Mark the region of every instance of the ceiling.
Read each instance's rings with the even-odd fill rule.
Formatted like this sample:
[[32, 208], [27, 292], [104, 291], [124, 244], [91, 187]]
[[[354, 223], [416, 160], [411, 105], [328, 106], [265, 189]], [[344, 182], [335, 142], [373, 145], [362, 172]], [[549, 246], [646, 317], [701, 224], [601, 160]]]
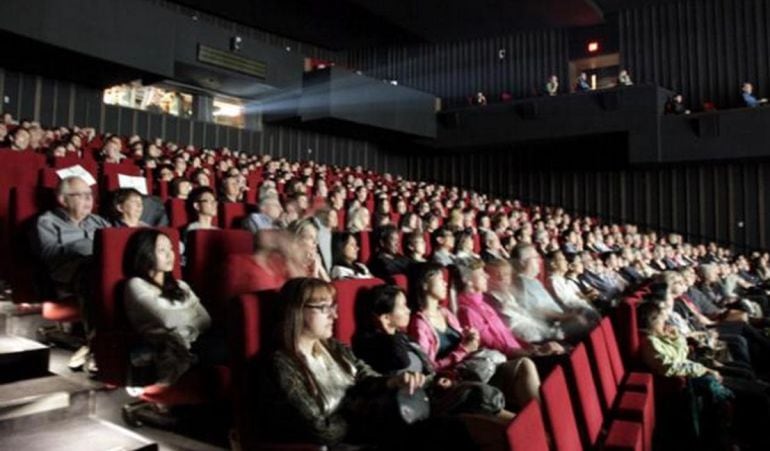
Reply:
[[206, 0], [173, 0], [177, 3], [210, 14], [303, 42], [334, 50], [346, 50], [358, 48], [411, 43], [438, 42], [505, 34], [528, 29], [548, 27], [570, 27], [596, 25], [604, 22], [603, 9], [598, 5], [603, 1], [616, 6], [620, 0], [388, 0], [220, 0], [213, 2]]

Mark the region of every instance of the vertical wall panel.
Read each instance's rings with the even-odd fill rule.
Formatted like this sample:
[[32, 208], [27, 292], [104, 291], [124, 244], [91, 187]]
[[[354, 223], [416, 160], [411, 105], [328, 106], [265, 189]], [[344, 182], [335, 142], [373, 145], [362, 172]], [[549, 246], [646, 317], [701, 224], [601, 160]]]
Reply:
[[740, 106], [740, 84], [743, 80], [753, 82], [761, 94], [770, 91], [770, 81], [767, 76], [768, 44], [770, 40], [770, 0], [681, 0], [677, 2], [659, 3], [619, 12], [621, 60], [623, 65], [630, 68], [639, 82], [657, 84], [683, 93], [687, 100], [695, 109], [705, 101], [714, 101], [720, 107]]
[[[527, 97], [542, 86], [548, 75], [556, 74], [563, 80], [567, 78], [567, 32], [563, 30], [541, 30], [512, 35], [457, 42], [434, 44], [423, 44], [418, 46], [365, 49], [351, 51], [348, 55], [348, 67], [354, 67], [375, 78], [396, 78], [402, 84], [443, 97], [445, 107], [467, 103], [467, 97], [480, 90], [485, 92], [490, 100], [498, 98], [501, 92], [507, 91], [516, 97]], [[498, 58], [499, 48], [506, 49], [506, 57], [503, 61]]]

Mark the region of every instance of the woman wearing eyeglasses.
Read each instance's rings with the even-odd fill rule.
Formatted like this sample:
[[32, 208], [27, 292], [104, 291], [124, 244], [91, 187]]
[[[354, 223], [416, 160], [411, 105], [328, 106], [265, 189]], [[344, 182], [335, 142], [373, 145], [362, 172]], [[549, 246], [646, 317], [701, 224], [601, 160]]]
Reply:
[[425, 378], [421, 373], [407, 372], [391, 377], [382, 376], [353, 354], [349, 348], [332, 338], [333, 329], [337, 314], [334, 286], [324, 281], [312, 278], [296, 278], [288, 281], [281, 290], [282, 299], [280, 320], [276, 327], [277, 337], [276, 350], [269, 360], [260, 385], [260, 429], [265, 440], [277, 441], [309, 442], [330, 445], [341, 443], [361, 443], [406, 441], [405, 432], [393, 418], [383, 414], [383, 406], [388, 398], [395, 399], [397, 389], [403, 389], [402, 393], [413, 393], [423, 385]]

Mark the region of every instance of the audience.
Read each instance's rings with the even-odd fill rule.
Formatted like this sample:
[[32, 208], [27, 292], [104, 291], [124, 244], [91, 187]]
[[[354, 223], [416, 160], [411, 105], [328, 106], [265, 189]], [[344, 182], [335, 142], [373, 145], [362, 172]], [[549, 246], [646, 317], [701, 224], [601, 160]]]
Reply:
[[359, 257], [359, 247], [355, 235], [349, 232], [338, 232], [333, 235], [332, 242], [332, 246], [333, 265], [330, 272], [330, 276], [332, 280], [352, 278], [371, 278], [372, 276], [367, 267], [358, 261]]

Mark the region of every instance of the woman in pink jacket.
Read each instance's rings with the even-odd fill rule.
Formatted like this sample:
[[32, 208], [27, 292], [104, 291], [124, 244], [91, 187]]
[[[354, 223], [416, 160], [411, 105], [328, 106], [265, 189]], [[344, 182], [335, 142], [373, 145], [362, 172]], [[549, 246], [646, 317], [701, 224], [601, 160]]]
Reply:
[[552, 341], [545, 342], [537, 345], [519, 341], [505, 324], [496, 312], [484, 298], [487, 289], [488, 276], [484, 269], [484, 263], [480, 260], [476, 259], [458, 267], [456, 282], [458, 294], [458, 316], [460, 324], [464, 327], [478, 331], [481, 347], [497, 350], [510, 358], [559, 354], [564, 353], [564, 349], [558, 342]]
[[[422, 268], [411, 287], [410, 306], [415, 313], [412, 317], [409, 327], [409, 334], [420, 345], [434, 365], [438, 372], [453, 371], [455, 366], [478, 350], [480, 346], [480, 336], [478, 331], [471, 327], [462, 328], [456, 316], [440, 304], [447, 295], [447, 284], [443, 277], [441, 265], [428, 263]], [[517, 410], [525, 405], [529, 400], [539, 397], [540, 380], [534, 363], [526, 357], [510, 360], [498, 366], [497, 371], [489, 382], [502, 390], [506, 397], [506, 408], [513, 410]]]

